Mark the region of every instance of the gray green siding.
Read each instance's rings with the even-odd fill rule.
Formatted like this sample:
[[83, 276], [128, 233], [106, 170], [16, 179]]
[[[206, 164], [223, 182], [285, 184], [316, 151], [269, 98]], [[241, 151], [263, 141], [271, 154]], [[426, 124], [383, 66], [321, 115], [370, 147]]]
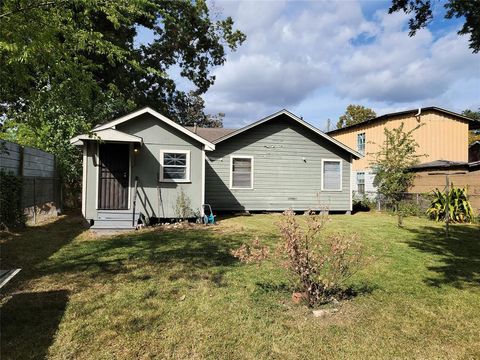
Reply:
[[[147, 217], [176, 217], [174, 209], [181, 188], [190, 199], [192, 211], [199, 211], [202, 203], [202, 161], [203, 145], [195, 140], [162, 122], [150, 115], [146, 114], [117, 126], [117, 130], [141, 137], [144, 143], [138, 152], [133, 152], [133, 145], [131, 154], [130, 208], [119, 212], [132, 212], [134, 179], [137, 175], [139, 180], [136, 207], [136, 212], [140, 211]], [[160, 160], [160, 150], [190, 150], [190, 183], [175, 183], [159, 182]], [[87, 162], [86, 219], [96, 219], [98, 215], [96, 208], [98, 173], [94, 161], [97, 150], [97, 144], [93, 141], [89, 143]]]
[[[289, 208], [299, 210], [327, 208], [332, 211], [351, 211], [350, 170], [351, 162], [350, 154], [287, 117], [283, 115], [217, 144], [215, 151], [207, 153], [206, 176], [206, 202], [211, 204], [214, 210], [263, 210], [280, 211]], [[253, 189], [230, 189], [230, 164], [232, 155], [254, 156], [254, 180]], [[321, 169], [322, 159], [342, 159], [342, 191], [321, 191]]]

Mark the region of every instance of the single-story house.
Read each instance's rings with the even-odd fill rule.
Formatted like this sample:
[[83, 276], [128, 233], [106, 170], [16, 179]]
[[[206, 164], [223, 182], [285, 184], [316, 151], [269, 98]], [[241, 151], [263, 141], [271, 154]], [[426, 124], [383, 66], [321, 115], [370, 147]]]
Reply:
[[218, 128], [186, 128], [147, 107], [96, 127], [88, 134], [82, 134], [71, 139], [71, 143], [83, 147], [83, 161], [82, 212], [93, 228], [127, 228], [136, 226], [138, 219], [156, 219], [180, 217], [180, 210], [187, 207], [192, 216], [200, 214], [204, 203], [210, 204], [214, 211], [282, 211], [289, 208], [299, 211], [310, 209], [348, 212], [352, 211], [351, 170], [352, 161], [363, 156], [286, 110], [279, 111], [252, 124], [237, 130]]

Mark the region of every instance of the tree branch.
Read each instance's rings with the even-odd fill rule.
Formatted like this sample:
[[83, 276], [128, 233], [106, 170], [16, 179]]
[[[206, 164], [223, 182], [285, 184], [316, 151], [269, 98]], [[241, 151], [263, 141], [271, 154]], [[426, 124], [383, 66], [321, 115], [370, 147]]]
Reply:
[[65, 1], [49, 1], [42, 3], [37, 4], [24, 7], [20, 7], [14, 10], [9, 11], [0, 15], [0, 19], [11, 15], [19, 12], [23, 12], [38, 8], [46, 7], [58, 4], [60, 4], [68, 2], [68, 0], [63, 0]]

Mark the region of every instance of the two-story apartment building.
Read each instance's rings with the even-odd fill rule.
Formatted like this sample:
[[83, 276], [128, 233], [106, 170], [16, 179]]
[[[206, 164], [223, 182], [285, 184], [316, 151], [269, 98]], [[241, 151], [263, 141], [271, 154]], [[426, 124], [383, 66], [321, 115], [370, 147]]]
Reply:
[[328, 132], [329, 135], [349, 147], [356, 150], [365, 156], [352, 162], [352, 189], [359, 193], [368, 193], [375, 192], [374, 181], [375, 174], [372, 169], [373, 154], [379, 151], [379, 147], [385, 141], [384, 128], [392, 129], [397, 128], [403, 123], [406, 132], [421, 124], [421, 126], [412, 134], [419, 145], [418, 154], [426, 154], [420, 161], [425, 163], [437, 160], [444, 160], [467, 163], [469, 160], [468, 131], [477, 128], [479, 123], [457, 113], [436, 107], [427, 107], [418, 109], [386, 114], [364, 122]]

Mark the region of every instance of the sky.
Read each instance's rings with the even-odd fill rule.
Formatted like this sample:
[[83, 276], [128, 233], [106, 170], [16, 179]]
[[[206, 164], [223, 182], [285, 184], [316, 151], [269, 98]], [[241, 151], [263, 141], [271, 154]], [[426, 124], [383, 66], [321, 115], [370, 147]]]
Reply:
[[[247, 39], [237, 51], [228, 53], [226, 64], [211, 70], [216, 77], [215, 83], [204, 96], [207, 114], [225, 113], [224, 128], [239, 128], [285, 108], [322, 130], [327, 130], [328, 118], [334, 126], [348, 104], [359, 104], [372, 108], [380, 115], [391, 112], [429, 106], [436, 106], [459, 112], [467, 108], [476, 109], [480, 107], [480, 54], [473, 54], [468, 45], [468, 36], [457, 35], [463, 19], [445, 20], [442, 2], [434, 2], [434, 21], [414, 37], [408, 37], [408, 16], [402, 13], [388, 14], [390, 1], [231, 1], [210, 0], [209, 5], [212, 14], [232, 17], [236, 27], [246, 33]], [[138, 42], [148, 41], [150, 35], [140, 31]], [[180, 88], [188, 90], [191, 84], [179, 79]]]

